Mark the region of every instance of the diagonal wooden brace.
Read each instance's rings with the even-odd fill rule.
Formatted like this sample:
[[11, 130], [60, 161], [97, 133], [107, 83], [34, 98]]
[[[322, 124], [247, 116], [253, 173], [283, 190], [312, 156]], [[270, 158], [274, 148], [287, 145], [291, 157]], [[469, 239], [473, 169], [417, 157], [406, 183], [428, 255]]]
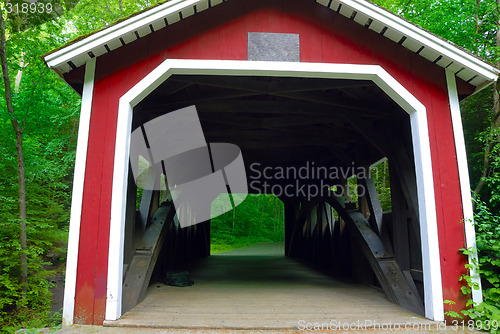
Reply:
[[122, 309], [124, 313], [131, 309], [144, 299], [147, 288], [160, 251], [163, 243], [166, 228], [173, 219], [176, 212], [173, 203], [169, 203], [165, 206], [161, 206], [156, 212], [150, 224], [142, 236], [141, 240], [137, 243], [134, 256], [124, 276]]
[[363, 252], [387, 297], [390, 301], [416, 313], [424, 315], [424, 306], [419, 296], [414, 289], [412, 282], [408, 282], [407, 279], [399, 267], [394, 257], [392, 250], [385, 247], [381, 239], [371, 228], [368, 222], [362, 214], [356, 210], [346, 209], [347, 200], [343, 197], [332, 195], [328, 197], [325, 197], [325, 201], [335, 208], [338, 213], [347, 224], [355, 237], [361, 246]]

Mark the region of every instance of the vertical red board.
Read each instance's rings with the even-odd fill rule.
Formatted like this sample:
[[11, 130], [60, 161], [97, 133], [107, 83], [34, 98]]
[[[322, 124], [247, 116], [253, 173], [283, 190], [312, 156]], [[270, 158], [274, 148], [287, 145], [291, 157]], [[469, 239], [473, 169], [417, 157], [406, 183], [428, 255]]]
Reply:
[[[119, 98], [129, 89], [160, 63], [161, 59], [157, 56], [153, 56], [146, 61], [140, 62], [131, 67], [95, 81], [90, 124], [83, 197], [75, 297], [74, 323], [87, 325], [94, 324], [102, 324], [104, 320], [106, 297], [110, 223], [111, 198], [117, 116]], [[96, 72], [103, 65], [98, 58]]]
[[[100, 172], [103, 167], [103, 150], [99, 147], [99, 143], [104, 141], [107, 123], [105, 118], [106, 114], [92, 112], [90, 123], [88, 148], [84, 186], [80, 232], [80, 239], [78, 255], [78, 268], [76, 282], [75, 309], [75, 315], [74, 322], [77, 324], [93, 324], [93, 313], [95, 297], [94, 294], [94, 289], [97, 267], [95, 262], [97, 257], [96, 251], [100, 225], [93, 222], [98, 222], [98, 215], [100, 207], [102, 186], [100, 178]], [[98, 106], [107, 110], [109, 90], [107, 86], [99, 90], [94, 86], [93, 111]]]
[[436, 202], [436, 210], [438, 226], [438, 235], [440, 243], [440, 257], [444, 299], [456, 301], [456, 306], [445, 304], [445, 311], [454, 310], [460, 310], [466, 308], [466, 298], [459, 292], [462, 285], [459, 281], [459, 277], [466, 272], [465, 266], [467, 258], [459, 253], [459, 249], [465, 247], [465, 234], [463, 222], [463, 209], [460, 197], [461, 193], [456, 155], [456, 150], [445, 76], [444, 70], [437, 69], [429, 62], [421, 61], [413, 63], [415, 72], [428, 73], [428, 80], [415, 86], [414, 95], [428, 108], [427, 113], [434, 179], [434, 186]]

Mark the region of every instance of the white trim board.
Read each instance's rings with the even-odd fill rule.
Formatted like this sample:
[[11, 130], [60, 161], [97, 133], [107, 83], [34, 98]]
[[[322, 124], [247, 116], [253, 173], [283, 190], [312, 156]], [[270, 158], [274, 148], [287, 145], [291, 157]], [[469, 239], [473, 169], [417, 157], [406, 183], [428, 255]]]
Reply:
[[399, 83], [378, 65], [362, 65], [245, 61], [211, 60], [185, 60], [169, 59], [162, 63], [120, 98], [118, 114], [112, 192], [109, 251], [106, 312], [105, 320], [117, 320], [121, 315], [123, 260], [123, 248], [125, 215], [132, 113], [135, 106], [162, 83], [175, 74], [215, 75], [228, 76], [268, 76], [365, 80], [373, 81], [410, 115], [415, 156], [415, 166], [417, 178], [417, 187], [421, 232], [425, 296], [425, 316], [436, 321], [444, 320], [444, 316], [438, 236], [430, 146], [428, 133], [426, 108]]
[[[371, 22], [369, 28], [381, 34], [408, 49], [444, 68], [452, 69], [462, 79], [480, 88], [494, 81], [500, 75], [500, 70], [453, 45], [439, 38], [387, 11], [364, 0], [315, 0], [320, 4], [349, 18], [354, 15], [353, 21], [364, 26]], [[90, 57], [97, 57], [151, 33], [181, 20], [222, 2], [221, 0], [172, 0], [136, 15], [122, 22], [118, 23], [47, 55], [44, 58], [48, 66], [58, 73], [65, 73], [83, 64]]]
[[[95, 33], [81, 40], [53, 52], [44, 57], [47, 64], [50, 68], [55, 68], [62, 64], [66, 65], [67, 70], [62, 72], [68, 72], [72, 69], [65, 63], [72, 61], [77, 68], [81, 62], [90, 57], [89, 52], [92, 52], [97, 57], [107, 52], [104, 45], [108, 45], [111, 50], [115, 49], [121, 46], [120, 37], [127, 44], [137, 39], [134, 32], [138, 32], [139, 38], [151, 33], [150, 23], [155, 31], [166, 27], [165, 18], [168, 24], [172, 24], [180, 21], [180, 17], [171, 14], [183, 13], [183, 19], [194, 14], [194, 6], [197, 5], [197, 12], [204, 10], [209, 8], [208, 0], [171, 0], [143, 12]], [[211, 0], [211, 6], [214, 6], [222, 2], [222, 1]]]
[[85, 175], [91, 112], [93, 96], [95, 68], [96, 66], [96, 58], [89, 60], [86, 64], [80, 116], [77, 145], [72, 196], [68, 242], [67, 261], [65, 276], [64, 298], [63, 305], [63, 326], [68, 326], [73, 324], [76, 289], [76, 282], [78, 259], [80, 229]]
[[[317, 0], [317, 2], [326, 6], [329, 2], [331, 10], [337, 10], [342, 4], [340, 13], [349, 18], [354, 12], [363, 14], [363, 21], [355, 20], [359, 23], [364, 25], [370, 19], [378, 23], [379, 28], [388, 27], [384, 34], [395, 42], [399, 42], [403, 36], [407, 38], [401, 44], [410, 50], [416, 52], [422, 47], [433, 50], [420, 55], [431, 61], [435, 61], [440, 55], [443, 63], [437, 62], [441, 67], [453, 67], [455, 72], [460, 71], [462, 67], [471, 71], [468, 75], [460, 78], [467, 80], [477, 75], [484, 77], [485, 81], [492, 81], [496, 80], [500, 72], [500, 70], [489, 64], [462, 50], [456, 46], [424, 30], [417, 26], [406, 21], [400, 17], [369, 2], [364, 0]], [[452, 61], [458, 63], [453, 66], [449, 66]]]
[[[452, 123], [457, 159], [463, 210], [464, 222], [463, 220], [466, 243], [466, 248], [472, 248], [473, 252], [469, 255], [468, 259], [469, 265], [474, 262], [478, 263], [475, 229], [473, 219], [474, 218], [469, 176], [464, 135], [457, 89], [455, 75], [452, 71], [446, 71], [446, 75]], [[478, 304], [483, 301], [480, 276], [475, 268], [470, 270], [470, 274], [474, 283], [478, 284], [479, 290], [472, 289], [472, 298], [474, 303]]]

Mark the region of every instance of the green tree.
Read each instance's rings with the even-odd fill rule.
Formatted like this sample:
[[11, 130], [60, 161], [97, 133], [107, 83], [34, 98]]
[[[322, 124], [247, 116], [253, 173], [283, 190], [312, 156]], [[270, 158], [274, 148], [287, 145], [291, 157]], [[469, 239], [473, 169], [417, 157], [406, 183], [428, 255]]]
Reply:
[[0, 3], [0, 59], [2, 70], [2, 82], [0, 89], [0, 167], [2, 173], [0, 180], [0, 269], [0, 325], [2, 332], [13, 331], [20, 326], [28, 326], [37, 320], [40, 327], [48, 323], [50, 300], [47, 264], [58, 263], [58, 258], [64, 260], [70, 209], [71, 187], [78, 124], [79, 96], [43, 63], [41, 56], [77, 37], [105, 27], [118, 19], [128, 16], [154, 3], [146, 1], [117, 0], [105, 1], [38, 0], [36, 4], [45, 4], [44, 11], [15, 11], [27, 2], [20, 0], [7, 0]]
[[[28, 30], [29, 32], [22, 35], [32, 35], [33, 32], [40, 33], [35, 27], [55, 17], [64, 11], [66, 4], [57, 2], [44, 2], [41, 7], [35, 7], [35, 11], [23, 8], [27, 3], [16, 0], [5, 2], [0, 8], [0, 59], [4, 88], [5, 105], [12, 125], [16, 142], [16, 149], [19, 221], [21, 250], [20, 257], [20, 283], [22, 290], [21, 301], [26, 302], [28, 288], [27, 283], [28, 274], [26, 221], [27, 221], [25, 162], [23, 145], [25, 128], [35, 91], [41, 88], [39, 84], [44, 75], [44, 71], [37, 71], [42, 76], [36, 81], [31, 81], [29, 88], [21, 92], [21, 84], [24, 73], [27, 67], [26, 57], [31, 57], [33, 50], [27, 49], [25, 43], [16, 43], [15, 47], [8, 51], [15, 52], [8, 57], [7, 34], [14, 40], [22, 32]], [[11, 70], [9, 66], [9, 62], [13, 65], [12, 61], [16, 62], [12, 72], [16, 73], [13, 90], [11, 86]], [[24, 91], [31, 96], [27, 99], [23, 96]]]
[[[211, 251], [215, 253], [232, 249], [244, 247], [259, 242], [280, 242], [284, 241], [284, 212], [283, 203], [275, 195], [258, 195], [250, 194], [243, 202], [232, 210], [211, 220]], [[213, 205], [217, 205], [216, 200]]]
[[[437, 35], [449, 40], [500, 67], [500, 32], [499, 28], [500, 20], [499, 0], [445, 0], [441, 1], [425, 0], [377, 0], [376, 3], [400, 15]], [[483, 198], [489, 200], [492, 206], [500, 210], [500, 197], [497, 195], [500, 189], [500, 175], [497, 171], [500, 166], [498, 158], [500, 139], [500, 107], [499, 84], [495, 83], [493, 87], [480, 94], [472, 97], [462, 104], [466, 141], [468, 148], [472, 187], [475, 194], [481, 194]]]
[[[75, 113], [79, 103], [76, 95], [48, 70], [40, 57], [43, 53], [57, 46], [50, 38], [52, 34], [60, 32], [62, 26], [46, 23], [48, 19], [42, 15], [40, 19], [26, 17], [9, 9], [10, 2], [0, 4], [0, 58], [2, 74], [0, 117], [0, 131], [2, 144], [0, 148], [0, 166], [3, 172], [0, 187], [2, 206], [0, 210], [1, 225], [0, 266], [2, 270], [0, 277], [0, 314], [3, 324], [10, 323], [3, 316], [16, 310], [18, 315], [27, 315], [29, 309], [37, 310], [46, 309], [50, 302], [49, 283], [44, 280], [48, 272], [41, 267], [46, 261], [42, 258], [53, 245], [53, 241], [59, 241], [64, 238], [56, 228], [53, 212], [36, 211], [36, 205], [50, 211], [54, 206], [50, 197], [60, 196], [57, 201], [60, 206], [58, 213], [61, 217], [66, 215], [69, 190], [61, 196], [46, 190], [59, 186], [58, 190], [68, 187], [67, 177], [68, 167], [72, 165], [66, 157], [72, 154], [70, 149], [70, 138], [59, 140], [60, 146], [56, 148], [56, 138], [60, 133], [52, 131], [56, 126], [63, 130], [58, 123], [64, 119], [75, 119]], [[56, 176], [37, 168], [48, 166], [60, 173]], [[55, 155], [57, 149], [60, 154]]]
[[14, 131], [16, 142], [17, 168], [19, 195], [18, 199], [19, 207], [20, 237], [21, 250], [20, 263], [20, 284], [22, 288], [22, 298], [25, 302], [27, 291], [27, 280], [26, 231], [26, 196], [24, 158], [24, 154], [22, 145], [23, 141], [23, 135], [25, 122], [20, 123], [13, 106], [11, 86], [10, 76], [7, 57], [6, 34], [6, 23], [2, 11], [0, 14], [0, 59], [2, 70], [6, 105]]

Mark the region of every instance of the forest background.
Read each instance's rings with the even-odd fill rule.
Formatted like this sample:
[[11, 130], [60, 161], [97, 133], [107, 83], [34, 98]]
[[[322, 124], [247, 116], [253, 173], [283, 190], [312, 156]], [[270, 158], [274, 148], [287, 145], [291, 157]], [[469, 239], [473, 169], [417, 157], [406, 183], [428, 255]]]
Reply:
[[[1, 0], [0, 5], [0, 57], [3, 78], [0, 87], [0, 332], [13, 332], [20, 328], [31, 328], [60, 325], [60, 313], [51, 311], [53, 277], [64, 272], [73, 174], [81, 98], [44, 64], [40, 56], [75, 38], [102, 28], [118, 20], [157, 3], [153, 0], [34, 0], [46, 13], [32, 12], [28, 2], [20, 0]], [[496, 84], [465, 100], [461, 104], [471, 183], [475, 199], [475, 219], [485, 302], [464, 313], [474, 318], [500, 321], [500, 294], [499, 281], [500, 269], [500, 86]], [[440, 36], [447, 39], [498, 66], [500, 62], [500, 0], [376, 0], [375, 3]], [[261, 241], [281, 241], [283, 237], [283, 209], [280, 201], [274, 197], [250, 197], [236, 210], [218, 218], [213, 222], [212, 251], [221, 251]], [[379, 195], [386, 209], [390, 209], [390, 191], [386, 176], [386, 165], [379, 168], [377, 183]], [[468, 277], [463, 277], [465, 295], [473, 288], [466, 284]], [[11, 10], [16, 5], [19, 10], [17, 14]], [[22, 14], [23, 3], [27, 11]], [[456, 316], [464, 316], [457, 310]]]

